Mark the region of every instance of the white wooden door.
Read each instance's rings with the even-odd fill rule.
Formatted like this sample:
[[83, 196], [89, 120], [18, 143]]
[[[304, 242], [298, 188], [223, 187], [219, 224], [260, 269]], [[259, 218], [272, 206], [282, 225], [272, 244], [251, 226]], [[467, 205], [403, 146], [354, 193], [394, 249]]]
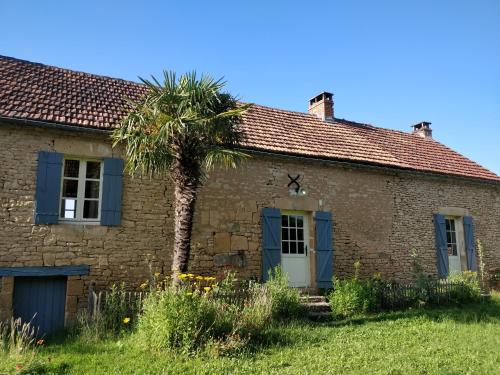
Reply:
[[287, 274], [290, 287], [310, 287], [310, 266], [309, 219], [305, 213], [296, 211], [283, 211], [281, 218], [281, 263], [283, 272]]

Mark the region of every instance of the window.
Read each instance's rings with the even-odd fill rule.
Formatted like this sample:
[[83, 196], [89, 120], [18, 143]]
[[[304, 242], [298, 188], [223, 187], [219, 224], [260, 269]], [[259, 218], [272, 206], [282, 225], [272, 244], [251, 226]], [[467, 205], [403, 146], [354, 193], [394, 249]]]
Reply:
[[446, 230], [447, 243], [448, 251], [448, 255], [451, 256], [457, 256], [458, 254], [457, 234], [456, 229], [455, 219], [447, 218], [446, 220], [445, 218]]
[[304, 234], [304, 217], [301, 215], [281, 215], [282, 225], [282, 254], [304, 254], [306, 250], [305, 251]]
[[100, 207], [102, 184], [102, 161], [94, 160], [71, 159], [69, 158], [64, 160], [62, 178], [60, 212], [60, 217], [62, 220], [75, 221], [99, 221], [100, 217]]

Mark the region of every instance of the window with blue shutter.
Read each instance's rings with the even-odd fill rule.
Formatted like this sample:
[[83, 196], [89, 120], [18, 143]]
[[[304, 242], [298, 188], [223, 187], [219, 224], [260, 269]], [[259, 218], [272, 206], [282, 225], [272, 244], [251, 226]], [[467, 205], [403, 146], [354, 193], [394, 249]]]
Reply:
[[279, 209], [273, 208], [262, 208], [262, 227], [263, 233], [262, 256], [262, 266], [263, 280], [267, 281], [269, 276], [269, 272], [279, 265], [281, 260], [281, 214]]
[[101, 225], [115, 226], [120, 225], [121, 221], [122, 189], [124, 160], [116, 158], [104, 158], [103, 163], [104, 163], [103, 178], [102, 204], [101, 213]]
[[121, 221], [121, 214], [123, 167], [124, 163], [122, 159], [115, 158], [93, 159], [65, 158], [62, 153], [41, 151], [38, 155], [38, 161], [36, 187], [34, 221], [37, 224], [78, 223], [100, 223], [104, 225], [119, 225]]
[[448, 244], [446, 232], [446, 223], [445, 216], [437, 213], [434, 217], [435, 232], [436, 242], [436, 250], [437, 262], [438, 276], [441, 278], [445, 278], [448, 276], [449, 272]]
[[467, 259], [467, 265], [469, 270], [473, 271], [477, 271], [477, 265], [475, 244], [475, 240], [473, 226], [473, 218], [468, 216], [463, 217], [464, 233], [465, 247]]
[[332, 214], [329, 212], [319, 212], [321, 211], [315, 213], [314, 219], [316, 223], [315, 235], [316, 245], [316, 282], [318, 288], [332, 288], [333, 268], [333, 244], [332, 221]]
[[63, 156], [62, 153], [41, 151], [38, 154], [38, 159], [35, 200], [35, 207], [34, 220], [35, 224], [57, 224], [59, 216], [59, 202], [61, 183], [61, 176]]

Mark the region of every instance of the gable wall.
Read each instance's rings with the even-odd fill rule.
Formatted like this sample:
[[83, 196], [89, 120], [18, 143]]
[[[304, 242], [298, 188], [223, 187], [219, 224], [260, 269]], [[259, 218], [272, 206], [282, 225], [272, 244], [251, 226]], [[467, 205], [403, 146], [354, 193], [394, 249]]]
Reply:
[[[449, 179], [428, 177], [370, 169], [349, 168], [318, 162], [262, 156], [254, 156], [237, 170], [218, 170], [211, 173], [206, 184], [200, 191], [195, 216], [191, 270], [206, 274], [221, 274], [226, 267], [222, 265], [243, 259], [245, 266], [237, 269], [243, 277], [261, 277], [260, 245], [261, 233], [259, 210], [264, 206], [311, 211], [322, 210], [332, 211], [334, 216], [334, 274], [341, 277], [352, 273], [354, 260], [361, 259], [363, 275], [370, 275], [377, 271], [389, 278], [406, 279], [410, 277], [410, 250], [415, 247], [422, 256], [426, 272], [436, 274], [436, 261], [432, 215], [444, 207], [456, 207], [466, 210], [474, 217], [477, 237], [481, 239], [487, 252], [487, 265], [500, 267], [500, 187]], [[173, 231], [172, 189], [168, 180], [125, 177], [121, 227], [107, 227], [96, 225], [33, 225], [34, 192], [38, 150], [51, 150], [81, 156], [118, 156], [103, 136], [38, 128], [0, 124], [0, 267], [24, 266], [91, 265], [90, 275], [74, 281], [75, 296], [71, 303], [84, 306], [86, 302], [85, 292], [91, 280], [96, 280], [98, 289], [110, 282], [125, 280], [134, 287], [148, 278], [147, 258], [152, 261], [154, 272], [169, 272]], [[301, 185], [307, 192], [306, 197], [291, 197], [288, 191], [288, 174], [304, 176]]]

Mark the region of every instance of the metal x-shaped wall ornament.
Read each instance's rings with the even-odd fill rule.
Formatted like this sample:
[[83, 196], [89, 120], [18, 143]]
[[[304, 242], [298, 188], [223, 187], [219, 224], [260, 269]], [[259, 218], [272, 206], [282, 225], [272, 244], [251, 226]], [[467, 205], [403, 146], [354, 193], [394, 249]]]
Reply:
[[301, 176], [300, 174], [295, 177], [290, 176], [290, 174], [288, 174], [288, 179], [289, 177], [290, 181], [287, 186], [288, 187], [292, 187], [290, 186], [295, 185], [295, 187], [294, 189], [297, 194], [300, 190], [300, 185], [298, 181]]

